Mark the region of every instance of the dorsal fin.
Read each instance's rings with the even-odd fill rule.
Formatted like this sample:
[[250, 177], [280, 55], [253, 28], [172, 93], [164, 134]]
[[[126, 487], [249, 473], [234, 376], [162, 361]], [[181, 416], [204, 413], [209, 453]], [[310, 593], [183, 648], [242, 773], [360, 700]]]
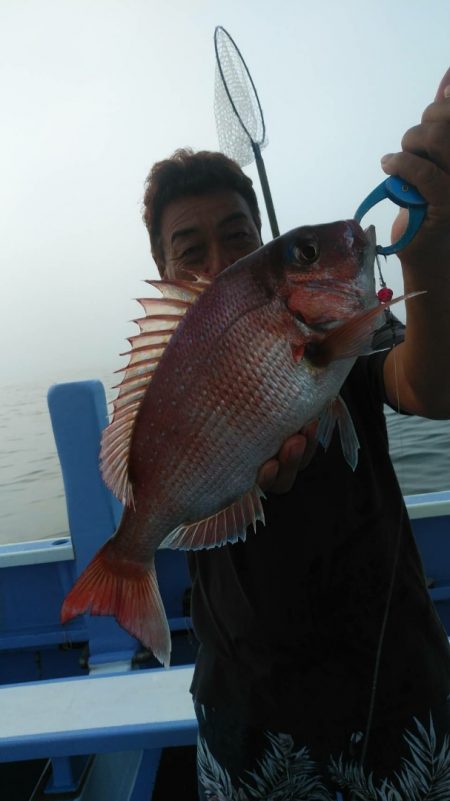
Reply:
[[207, 274], [194, 274], [195, 282], [178, 279], [175, 279], [169, 282], [156, 280], [147, 280], [146, 282], [160, 290], [164, 298], [170, 298], [189, 301], [193, 302], [198, 295], [210, 284], [212, 279]]
[[133, 491], [128, 476], [128, 460], [134, 423], [142, 401], [155, 370], [170, 338], [187, 311], [203, 291], [213, 282], [206, 274], [192, 275], [192, 281], [178, 280], [169, 281], [159, 280], [146, 281], [161, 292], [163, 298], [143, 298], [137, 300], [144, 308], [145, 316], [134, 320], [140, 328], [140, 334], [128, 338], [132, 349], [123, 355], [129, 355], [128, 365], [117, 372], [123, 373], [122, 381], [118, 386], [118, 394], [113, 403], [112, 420], [103, 432], [100, 455], [100, 469], [105, 482], [111, 491], [124, 503], [128, 505], [133, 504]]

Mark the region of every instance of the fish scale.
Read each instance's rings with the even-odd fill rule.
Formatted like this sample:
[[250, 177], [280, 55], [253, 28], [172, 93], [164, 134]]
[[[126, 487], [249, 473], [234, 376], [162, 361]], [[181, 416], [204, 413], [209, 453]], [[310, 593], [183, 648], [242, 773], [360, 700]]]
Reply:
[[[347, 410], [336, 396], [360, 349], [371, 335], [379, 309], [373, 278], [375, 238], [364, 234], [355, 220], [295, 229], [227, 268], [213, 281], [206, 276], [194, 276], [192, 281], [150, 282], [162, 290], [163, 299], [141, 299], [146, 316], [137, 320], [141, 333], [129, 339], [132, 347], [110, 423], [102, 438], [101, 467], [106, 484], [126, 503], [117, 532], [96, 555], [65, 599], [62, 611], [63, 622], [87, 610], [95, 614], [111, 614], [167, 666], [170, 653], [170, 634], [157, 582], [153, 558], [157, 547], [188, 548], [216, 547], [245, 538], [248, 527], [263, 519], [262, 493], [256, 483], [259, 467], [276, 453], [287, 438], [315, 418], [321, 417], [323, 445], [327, 446], [335, 421], [339, 419], [344, 455], [354, 467], [358, 444]], [[305, 254], [318, 254], [313, 263]]]

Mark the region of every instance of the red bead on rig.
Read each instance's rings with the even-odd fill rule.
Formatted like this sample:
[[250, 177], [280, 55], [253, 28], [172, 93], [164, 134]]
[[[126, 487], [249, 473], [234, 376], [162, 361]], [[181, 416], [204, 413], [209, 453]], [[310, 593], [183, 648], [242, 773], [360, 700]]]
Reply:
[[386, 303], [388, 302], [392, 299], [393, 295], [393, 290], [388, 287], [385, 285], [377, 291], [377, 296], [381, 303]]
[[388, 303], [392, 299], [393, 295], [393, 290], [389, 288], [384, 280], [379, 258], [378, 253], [376, 253], [375, 258], [378, 270], [379, 277], [379, 281], [381, 288], [377, 292], [377, 297], [381, 303]]

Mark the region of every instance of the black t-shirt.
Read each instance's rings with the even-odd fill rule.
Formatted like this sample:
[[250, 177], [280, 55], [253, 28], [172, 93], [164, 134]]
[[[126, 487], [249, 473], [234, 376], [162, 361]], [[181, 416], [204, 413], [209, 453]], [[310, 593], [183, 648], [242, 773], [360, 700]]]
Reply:
[[389, 454], [383, 405], [385, 401], [382, 371], [385, 353], [359, 358], [340, 392], [350, 411], [360, 444], [359, 459], [355, 472], [345, 463], [337, 430], [326, 453], [319, 447], [309, 467], [299, 473], [291, 491], [283, 495], [269, 494], [264, 504], [266, 526], [258, 524], [256, 534], [249, 530], [246, 542], [188, 554], [192, 580], [192, 618], [200, 645], [192, 688], [196, 701], [216, 708], [234, 704], [248, 723], [273, 731], [305, 731], [305, 743], [320, 740], [325, 752], [335, 751], [343, 739], [366, 727], [376, 657], [397, 545], [400, 537], [398, 562], [381, 656], [373, 726], [374, 730], [410, 724], [412, 716], [425, 717], [429, 709], [444, 702], [450, 690], [450, 661], [447, 637], [429, 598], [422, 567]]

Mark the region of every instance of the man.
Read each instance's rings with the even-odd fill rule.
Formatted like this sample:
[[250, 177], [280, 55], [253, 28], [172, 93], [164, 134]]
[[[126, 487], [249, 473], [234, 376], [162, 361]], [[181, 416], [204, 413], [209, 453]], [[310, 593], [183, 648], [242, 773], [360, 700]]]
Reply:
[[[326, 454], [315, 446], [313, 430], [296, 433], [259, 471], [258, 482], [266, 493], [266, 524], [244, 542], [190, 555], [193, 624], [200, 643], [192, 690], [199, 722], [198, 766], [200, 798], [352, 799], [422, 798], [428, 785], [437, 796], [450, 782], [449, 710], [450, 656], [447, 638], [432, 606], [388, 451], [382, 403], [402, 411], [434, 418], [450, 418], [450, 69], [442, 80], [435, 101], [424, 112], [421, 124], [405, 133], [401, 151], [381, 160], [386, 174], [398, 174], [417, 187], [429, 203], [427, 218], [413, 242], [400, 254], [406, 291], [428, 290], [409, 304], [405, 340], [389, 351], [358, 359], [342, 389], [361, 443], [358, 467], [354, 473], [345, 465], [336, 435]], [[155, 165], [149, 176], [144, 202], [144, 217], [158, 269], [164, 278], [187, 277], [190, 270], [215, 275], [260, 245], [260, 217], [251, 182], [234, 163], [219, 154], [179, 151], [170, 159]], [[393, 226], [396, 240], [405, 222], [401, 213]]]

